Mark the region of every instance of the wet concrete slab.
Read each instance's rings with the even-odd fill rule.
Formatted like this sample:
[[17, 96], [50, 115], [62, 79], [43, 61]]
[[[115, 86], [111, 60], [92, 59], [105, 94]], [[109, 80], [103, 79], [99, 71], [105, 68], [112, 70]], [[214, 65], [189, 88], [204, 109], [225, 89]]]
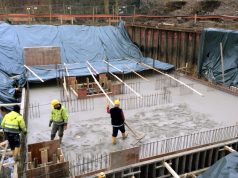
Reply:
[[[146, 134], [139, 144], [147, 143], [165, 138], [182, 135], [233, 124], [237, 122], [238, 109], [237, 111], [238, 97], [213, 89], [191, 80], [182, 77], [179, 79], [190, 85], [204, 95], [202, 97], [195, 93], [187, 91], [179, 86], [175, 87], [166, 87], [171, 93], [171, 102], [164, 104], [160, 104], [153, 106], [124, 110], [124, 114], [129, 125], [138, 132]], [[105, 109], [107, 104], [105, 97], [94, 98], [94, 105], [93, 109], [88, 111], [70, 112], [68, 128], [65, 132], [62, 145], [64, 152], [70, 159], [74, 159], [78, 156], [82, 156], [100, 154], [106, 154], [110, 152], [132, 147], [136, 140], [132, 133], [127, 129], [129, 135], [127, 140], [117, 139], [118, 143], [115, 145], [111, 145], [111, 140], [112, 128], [110, 122], [110, 115], [107, 114]], [[29, 118], [28, 123], [29, 132], [28, 137], [28, 143], [32, 143], [49, 140], [51, 128], [48, 127], [51, 107], [49, 102], [55, 98], [60, 98], [60, 89], [54, 86], [36, 88], [32, 88], [30, 92], [30, 103], [39, 103], [39, 108], [40, 116]], [[162, 89], [157, 91], [155, 85], [159, 75], [156, 75], [149, 78], [149, 83], [140, 79], [136, 79], [126, 80], [126, 82], [140, 82], [140, 88], [139, 93], [144, 95], [152, 93], [163, 93]], [[124, 97], [128, 98], [135, 95], [131, 93], [120, 96], [114, 96], [114, 98]]]

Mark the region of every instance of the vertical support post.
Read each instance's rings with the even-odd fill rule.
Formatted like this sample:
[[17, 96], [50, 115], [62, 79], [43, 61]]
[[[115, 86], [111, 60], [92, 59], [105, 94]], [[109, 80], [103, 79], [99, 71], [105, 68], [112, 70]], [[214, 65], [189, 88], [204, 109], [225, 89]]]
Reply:
[[133, 14], [133, 26], [134, 24], [135, 20], [135, 16], [136, 10], [134, 5]]
[[95, 21], [95, 8], [93, 6], [93, 25]]
[[52, 21], [52, 10], [51, 5], [49, 5], [49, 9], [50, 19], [50, 25]]
[[220, 44], [220, 48], [221, 60], [221, 65], [222, 75], [223, 85], [224, 83], [224, 65], [223, 52], [223, 47], [221, 42]]
[[197, 22], [197, 14], [195, 14], [194, 20], [194, 24], [198, 23]]

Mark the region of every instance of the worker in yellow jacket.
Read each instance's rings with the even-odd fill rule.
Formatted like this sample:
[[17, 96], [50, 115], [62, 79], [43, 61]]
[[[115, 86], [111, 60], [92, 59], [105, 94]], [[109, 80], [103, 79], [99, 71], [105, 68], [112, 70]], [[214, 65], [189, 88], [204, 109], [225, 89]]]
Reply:
[[51, 101], [52, 108], [53, 108], [51, 112], [51, 118], [49, 124], [49, 126], [50, 128], [53, 122], [53, 126], [51, 132], [51, 140], [55, 140], [54, 139], [58, 130], [58, 134], [59, 138], [61, 144], [62, 140], [62, 138], [65, 130], [67, 129], [68, 113], [66, 109], [58, 100], [55, 99]]
[[13, 111], [12, 111], [5, 115], [2, 121], [1, 125], [4, 131], [5, 136], [9, 143], [10, 147], [12, 151], [12, 154], [15, 160], [16, 160], [19, 158], [20, 154], [20, 132], [23, 132], [25, 135], [27, 132], [25, 122], [21, 114], [20, 113], [20, 106], [16, 105], [13, 107]]

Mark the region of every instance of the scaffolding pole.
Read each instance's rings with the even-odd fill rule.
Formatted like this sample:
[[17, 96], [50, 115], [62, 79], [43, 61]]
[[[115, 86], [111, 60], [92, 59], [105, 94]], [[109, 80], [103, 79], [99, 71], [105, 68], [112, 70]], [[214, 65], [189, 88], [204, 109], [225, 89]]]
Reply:
[[45, 81], [41, 79], [35, 72], [31, 70], [28, 66], [24, 65], [25, 69], [26, 68], [36, 77], [43, 83]]
[[141, 78], [147, 81], [149, 81], [149, 80], [138, 73], [130, 68], [128, 67], [130, 66], [125, 65], [130, 71], [134, 73]]
[[110, 72], [108, 72], [116, 78], [127, 87], [137, 96], [141, 98], [143, 97], [133, 89], [127, 84], [124, 82], [117, 76]]
[[124, 72], [118, 68], [114, 66], [108, 62], [104, 60], [104, 63], [106, 63], [110, 66], [122, 73]]
[[90, 68], [88, 66], [87, 68], [89, 71], [95, 82], [103, 93], [108, 100], [113, 106], [115, 104], [113, 102], [103, 89], [97, 80], [94, 76]]

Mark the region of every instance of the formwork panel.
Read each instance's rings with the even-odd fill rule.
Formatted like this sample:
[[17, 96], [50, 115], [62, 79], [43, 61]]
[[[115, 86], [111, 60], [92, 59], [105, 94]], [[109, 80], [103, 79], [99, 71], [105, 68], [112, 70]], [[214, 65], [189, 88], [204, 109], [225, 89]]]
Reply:
[[32, 157], [37, 158], [39, 162], [43, 161], [41, 159], [41, 155], [39, 149], [47, 147], [49, 147], [48, 151], [49, 159], [52, 160], [53, 158], [53, 154], [56, 153], [57, 149], [61, 147], [60, 146], [59, 140], [51, 140], [53, 141], [38, 142], [40, 143], [30, 144], [28, 146], [28, 151], [31, 152], [32, 156]]
[[24, 50], [24, 56], [25, 64], [29, 66], [42, 65], [59, 64], [61, 63], [61, 60], [60, 47], [25, 47]]
[[135, 147], [133, 148], [124, 150], [110, 153], [110, 168], [112, 169], [124, 166], [135, 163], [139, 161], [139, 149], [141, 148], [137, 147]]

